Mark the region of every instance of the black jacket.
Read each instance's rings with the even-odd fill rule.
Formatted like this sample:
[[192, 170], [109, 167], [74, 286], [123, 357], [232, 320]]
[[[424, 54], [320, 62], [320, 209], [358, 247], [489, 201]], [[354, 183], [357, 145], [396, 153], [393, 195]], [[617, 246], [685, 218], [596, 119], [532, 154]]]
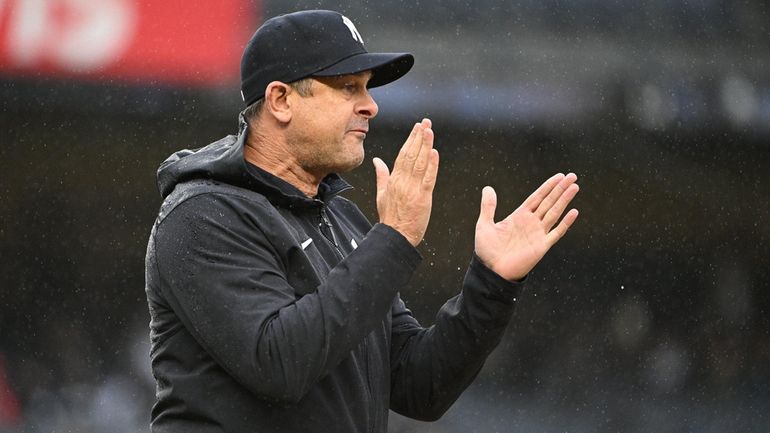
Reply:
[[444, 304], [431, 328], [422, 328], [397, 294], [409, 295], [408, 281], [420, 261], [420, 255], [399, 233], [382, 223], [372, 226], [353, 203], [338, 195], [350, 186], [335, 174], [324, 179], [316, 199], [310, 199], [288, 183], [243, 161], [244, 126], [238, 136], [229, 136], [197, 151], [181, 150], [165, 161], [158, 171], [159, 188], [165, 198], [150, 237], [146, 259], [146, 289], [150, 313], [152, 370], [157, 384], [157, 401], [152, 410], [153, 432], [283, 432], [386, 433], [388, 409], [416, 419], [435, 420], [443, 414], [476, 375], [490, 351], [496, 346], [509, 320], [520, 285], [506, 281], [472, 258], [461, 293]]

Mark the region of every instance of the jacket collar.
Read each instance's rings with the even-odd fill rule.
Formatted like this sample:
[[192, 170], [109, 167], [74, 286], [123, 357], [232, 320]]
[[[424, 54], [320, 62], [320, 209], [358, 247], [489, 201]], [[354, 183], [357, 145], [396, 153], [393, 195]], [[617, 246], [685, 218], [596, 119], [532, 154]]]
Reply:
[[202, 148], [195, 150], [183, 149], [169, 156], [160, 166], [157, 173], [158, 187], [162, 197], [169, 196], [177, 184], [198, 179], [206, 179], [256, 191], [267, 197], [275, 205], [294, 207], [316, 207], [330, 200], [338, 194], [352, 187], [336, 174], [330, 174], [321, 181], [317, 197], [309, 198], [291, 184], [245, 161], [244, 150], [248, 130], [248, 126], [241, 113], [239, 117], [239, 131], [237, 136], [231, 135]]

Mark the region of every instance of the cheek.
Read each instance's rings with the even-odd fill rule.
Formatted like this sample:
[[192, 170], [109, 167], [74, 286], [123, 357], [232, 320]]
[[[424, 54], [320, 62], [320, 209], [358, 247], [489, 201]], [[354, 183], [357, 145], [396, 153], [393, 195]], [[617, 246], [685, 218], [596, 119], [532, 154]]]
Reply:
[[313, 119], [311, 121], [312, 125], [312, 129], [316, 131], [320, 134], [329, 137], [338, 137], [348, 129], [349, 120], [331, 110], [322, 111], [322, 110], [317, 112]]

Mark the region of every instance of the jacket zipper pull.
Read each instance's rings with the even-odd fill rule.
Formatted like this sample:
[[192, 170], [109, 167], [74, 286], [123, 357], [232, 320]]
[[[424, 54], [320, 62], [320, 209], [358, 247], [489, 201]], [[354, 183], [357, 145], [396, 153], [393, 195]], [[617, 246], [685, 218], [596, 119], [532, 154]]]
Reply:
[[319, 223], [319, 228], [322, 233], [328, 240], [332, 242], [339, 252], [339, 245], [333, 230], [332, 225], [325, 210], [325, 206], [320, 206], [320, 214], [321, 220]]

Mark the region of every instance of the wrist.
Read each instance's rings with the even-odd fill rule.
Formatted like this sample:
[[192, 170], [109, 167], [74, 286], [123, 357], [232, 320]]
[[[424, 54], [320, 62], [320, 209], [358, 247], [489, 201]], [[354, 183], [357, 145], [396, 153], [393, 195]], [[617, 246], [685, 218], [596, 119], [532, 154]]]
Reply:
[[514, 270], [508, 269], [504, 269], [499, 266], [497, 266], [497, 262], [484, 259], [477, 253], [479, 252], [474, 251], [474, 255], [475, 255], [478, 261], [490, 270], [502, 278], [510, 282], [521, 282], [525, 279], [529, 272], [525, 272]]
[[389, 227], [398, 233], [406, 239], [413, 247], [417, 247], [420, 243], [422, 241], [422, 237], [416, 238], [410, 235], [407, 231], [400, 227], [396, 225], [387, 223], [388, 222], [381, 221], [380, 223]]

